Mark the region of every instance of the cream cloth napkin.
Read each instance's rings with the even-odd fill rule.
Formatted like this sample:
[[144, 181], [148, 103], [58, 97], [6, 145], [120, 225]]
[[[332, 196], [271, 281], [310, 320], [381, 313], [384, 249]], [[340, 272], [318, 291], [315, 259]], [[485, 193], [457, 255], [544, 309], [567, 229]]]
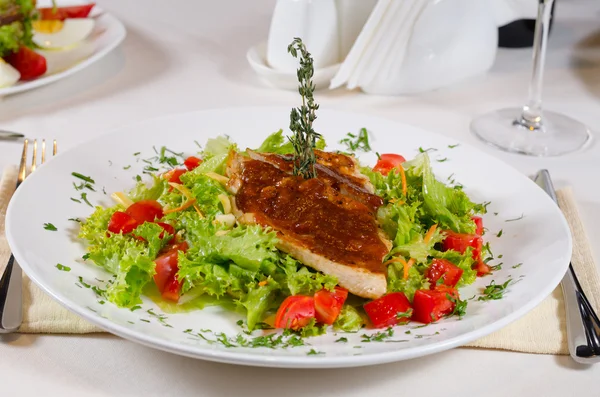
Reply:
[[[496, 349], [545, 354], [568, 354], [566, 334], [566, 322], [562, 292], [559, 287], [538, 306], [521, 319], [494, 333], [467, 345], [469, 347]], [[23, 274], [24, 302], [23, 312], [24, 320], [19, 332], [30, 333], [79, 334], [103, 331], [63, 308], [43, 292]], [[574, 241], [572, 261], [581, 284], [589, 300], [597, 311], [600, 306], [600, 278], [593, 260], [588, 240], [576, 206], [572, 191], [568, 188], [557, 192], [560, 206], [570, 226]], [[4, 217], [9, 200], [14, 190], [17, 172], [16, 167], [8, 167], [4, 171], [0, 187], [0, 272], [10, 256], [10, 250], [7, 244], [4, 231]]]

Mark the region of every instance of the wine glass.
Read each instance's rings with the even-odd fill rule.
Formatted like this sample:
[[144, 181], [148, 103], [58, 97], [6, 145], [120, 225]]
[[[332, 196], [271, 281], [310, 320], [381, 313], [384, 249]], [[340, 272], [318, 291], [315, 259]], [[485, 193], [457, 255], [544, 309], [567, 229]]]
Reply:
[[555, 0], [540, 0], [534, 37], [533, 56], [533, 71], [529, 89], [529, 98], [527, 104], [520, 108], [508, 108], [495, 111], [476, 117], [471, 124], [471, 131], [483, 141], [502, 150], [535, 156], [556, 156], [575, 151], [583, 147], [590, 139], [590, 128], [578, 121], [560, 113], [542, 110], [542, 90], [544, 67], [552, 7]]

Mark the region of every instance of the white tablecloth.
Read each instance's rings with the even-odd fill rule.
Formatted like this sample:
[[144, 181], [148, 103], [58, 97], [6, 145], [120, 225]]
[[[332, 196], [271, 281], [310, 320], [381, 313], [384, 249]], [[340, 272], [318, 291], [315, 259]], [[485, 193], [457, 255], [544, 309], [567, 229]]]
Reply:
[[[600, 365], [588, 368], [576, 365], [569, 357], [541, 356], [507, 352], [458, 349], [411, 361], [357, 369], [325, 370], [280, 370], [243, 367], [199, 361], [153, 350], [109, 335], [85, 336], [9, 336], [0, 336], [0, 396], [50, 395], [71, 396], [262, 396], [273, 394], [322, 396], [407, 395], [470, 395], [501, 396], [534, 395], [552, 396], [599, 395]], [[120, 125], [160, 115], [207, 108], [249, 105], [297, 105], [298, 93], [272, 90], [261, 85], [245, 61], [246, 49], [266, 38], [274, 0], [246, 1], [163, 1], [103, 0], [99, 3], [125, 22], [129, 34], [123, 46], [93, 66], [65, 80], [40, 89], [0, 100], [0, 128], [24, 132], [30, 137], [57, 138], [62, 151]], [[593, 245], [600, 246], [600, 148], [595, 144], [583, 152], [558, 158], [538, 159], [498, 152], [478, 142], [467, 130], [473, 115], [501, 107], [523, 103], [530, 73], [531, 50], [501, 50], [492, 72], [440, 91], [412, 97], [398, 98], [368, 96], [351, 91], [318, 92], [320, 106], [378, 115], [426, 128], [474, 144], [530, 175], [540, 168], [549, 168], [558, 186], [573, 185]], [[600, 3], [596, 0], [560, 0], [549, 50], [545, 89], [545, 105], [581, 120], [600, 131]], [[21, 144], [0, 142], [0, 168], [18, 160]]]

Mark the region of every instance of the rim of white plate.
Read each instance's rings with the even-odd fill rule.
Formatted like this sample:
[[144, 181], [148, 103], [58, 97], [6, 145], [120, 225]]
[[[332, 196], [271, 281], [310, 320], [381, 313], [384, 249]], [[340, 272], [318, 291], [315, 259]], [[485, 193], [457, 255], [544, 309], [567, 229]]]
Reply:
[[[466, 344], [489, 334], [519, 319], [543, 301], [559, 284], [568, 268], [572, 252], [572, 238], [568, 224], [562, 212], [549, 196], [545, 195], [543, 200], [547, 200], [561, 224], [567, 231], [567, 251], [565, 252], [563, 269], [552, 276], [551, 281], [533, 298], [512, 313], [475, 330], [431, 344], [380, 353], [358, 356], [330, 357], [310, 357], [280, 356], [274, 357], [249, 355], [232, 351], [214, 351], [185, 345], [156, 337], [149, 336], [90, 313], [73, 300], [67, 298], [57, 291], [45, 285], [34, 268], [28, 265], [23, 254], [18, 250], [14, 250], [13, 254], [24, 271], [36, 285], [67, 309], [77, 314], [106, 331], [149, 347], [193, 358], [199, 358], [217, 362], [266, 367], [293, 368], [336, 368], [364, 366], [406, 360], [443, 351]], [[257, 107], [216, 108], [184, 113], [177, 113], [140, 121], [115, 128], [102, 135], [75, 146], [62, 154], [76, 150], [83, 146], [91, 145], [133, 128], [156, 122], [193, 114], [200, 116], [205, 113], [237, 111], [249, 111], [278, 112], [290, 109], [282, 107]], [[534, 185], [536, 184], [510, 165], [484, 152], [469, 144], [456, 140], [460, 145], [476, 151], [490, 162], [511, 169], [517, 178], [524, 178]], [[11, 232], [13, 202], [17, 201], [23, 189], [17, 189], [8, 207], [6, 219], [6, 236], [11, 249], [18, 245]], [[361, 114], [364, 118], [392, 124], [399, 128], [408, 128], [433, 137], [441, 135], [421, 128], [381, 117]], [[349, 114], [343, 111], [328, 109], [327, 113]], [[35, 173], [24, 181], [23, 186], [36, 177]]]

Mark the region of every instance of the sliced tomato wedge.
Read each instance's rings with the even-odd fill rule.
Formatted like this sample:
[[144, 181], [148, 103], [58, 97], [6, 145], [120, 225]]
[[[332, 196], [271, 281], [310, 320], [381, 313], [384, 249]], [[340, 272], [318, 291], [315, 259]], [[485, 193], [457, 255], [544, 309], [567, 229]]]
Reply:
[[437, 321], [442, 317], [450, 314], [454, 310], [455, 304], [449, 297], [457, 299], [458, 297], [458, 293], [455, 289], [444, 286], [438, 286], [433, 290], [417, 290], [414, 295], [412, 320], [427, 324]]
[[163, 174], [163, 177], [169, 182], [173, 183], [182, 184], [182, 182], [180, 179], [181, 175], [185, 174], [189, 170], [178, 168], [169, 171]]
[[410, 320], [412, 309], [409, 301], [403, 292], [394, 292], [367, 303], [363, 306], [372, 324], [376, 328], [381, 328], [398, 324], [406, 323]]
[[483, 234], [483, 221], [482, 217], [478, 216], [473, 216], [471, 219], [473, 220], [476, 226], [476, 229], [475, 234], [479, 236], [482, 236]]
[[163, 250], [164, 253], [155, 259], [155, 271], [154, 280], [163, 298], [177, 302], [179, 298], [179, 294], [182, 283], [177, 279], [178, 265], [178, 257], [179, 251], [187, 251], [188, 247], [187, 242], [176, 244], [174, 244]]
[[9, 54], [3, 59], [20, 72], [20, 80], [30, 80], [38, 77], [47, 72], [47, 65], [45, 57], [26, 47], [21, 47], [17, 52]]
[[449, 261], [444, 259], [434, 259], [431, 265], [427, 270], [425, 274], [431, 285], [431, 289], [434, 289], [440, 279], [443, 281], [443, 285], [454, 288], [459, 281], [463, 273], [463, 270]]
[[191, 156], [184, 160], [184, 164], [186, 168], [190, 171], [198, 167], [202, 162], [203, 161], [199, 158], [194, 156]]
[[[167, 233], [173, 236], [175, 235], [175, 231], [174, 227], [169, 224], [161, 222], [157, 222], [157, 225], [161, 226], [165, 231]], [[164, 238], [164, 233], [161, 233], [159, 236], [161, 239]]]
[[56, 7], [58, 8], [49, 7], [39, 8], [38, 10], [40, 14], [40, 19], [45, 20], [64, 20], [68, 18], [87, 18], [91, 11], [95, 5], [94, 3], [78, 6]]
[[132, 217], [141, 223], [146, 222], [153, 222], [157, 219], [161, 219], [164, 215], [163, 210], [161, 204], [154, 200], [143, 200], [136, 202], [127, 208], [125, 212]]
[[323, 289], [315, 293], [314, 297], [315, 315], [317, 322], [330, 325], [333, 324], [339, 315], [346, 300], [348, 295], [348, 290], [340, 287], [335, 287], [334, 291]]
[[473, 257], [476, 263], [472, 268], [477, 269], [477, 275], [480, 277], [491, 272], [491, 268], [483, 262], [482, 258], [483, 238], [477, 235], [463, 234], [448, 231], [444, 231], [446, 236], [442, 244], [443, 250], [454, 250], [464, 254], [467, 248], [472, 247], [473, 249]]
[[406, 161], [404, 157], [400, 155], [396, 154], [381, 154], [378, 161], [372, 170], [379, 172], [383, 175], [387, 175], [390, 171]]
[[315, 302], [314, 297], [297, 295], [287, 297], [283, 302], [276, 313], [275, 324], [274, 324], [276, 328], [280, 328], [297, 330], [309, 324], [311, 319], [315, 318]]
[[125, 234], [132, 232], [136, 228], [141, 224], [139, 222], [127, 213], [120, 211], [116, 211], [111, 217], [108, 226], [108, 231], [118, 234], [120, 233]]

